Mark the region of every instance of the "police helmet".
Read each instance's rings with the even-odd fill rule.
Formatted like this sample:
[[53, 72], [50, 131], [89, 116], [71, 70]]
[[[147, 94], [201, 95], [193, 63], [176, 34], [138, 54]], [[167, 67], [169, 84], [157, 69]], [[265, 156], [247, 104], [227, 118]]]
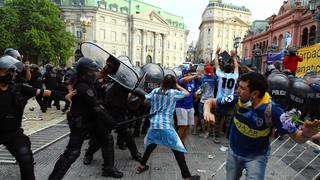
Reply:
[[310, 87], [304, 79], [300, 78], [294, 78], [290, 84], [289, 91], [289, 107], [298, 109], [302, 112], [302, 116], [304, 116], [307, 114], [309, 106], [308, 103], [308, 94], [312, 91]]
[[84, 57], [80, 58], [77, 62], [76, 69], [77, 73], [83, 73], [89, 70], [92, 71], [99, 71], [99, 68], [98, 64], [94, 61], [88, 58]]
[[288, 98], [287, 98], [289, 87], [289, 81], [288, 77], [284, 74], [279, 72], [275, 72], [271, 74], [270, 74], [267, 79], [268, 85], [268, 91], [274, 101], [274, 102], [278, 103], [281, 107], [285, 109], [287, 107], [288, 103]]
[[153, 63], [149, 63], [147, 64], [146, 64], [141, 67], [141, 71], [144, 73], [147, 73], [145, 77], [145, 88], [146, 92], [150, 92], [155, 88], [160, 87], [160, 83], [161, 84], [164, 77], [164, 72], [161, 66], [158, 65]]
[[45, 66], [45, 70], [48, 72], [52, 71], [53, 69], [53, 65], [51, 64], [46, 64]]
[[0, 57], [0, 69], [6, 70], [13, 69], [13, 70], [17, 68], [16, 67], [15, 65], [17, 60], [14, 58], [8, 55], [4, 55]]
[[5, 48], [4, 55], [8, 55], [13, 57], [18, 60], [22, 60], [21, 56], [18, 50], [11, 48], [7, 48], [6, 50]]

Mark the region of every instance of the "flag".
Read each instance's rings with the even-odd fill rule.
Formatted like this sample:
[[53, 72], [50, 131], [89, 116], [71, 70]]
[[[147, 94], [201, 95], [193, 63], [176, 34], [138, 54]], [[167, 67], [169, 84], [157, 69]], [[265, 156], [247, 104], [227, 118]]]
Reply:
[[291, 44], [292, 38], [290, 33], [289, 32], [285, 32], [284, 45], [283, 49], [287, 49], [290, 44]]
[[283, 57], [284, 57], [284, 53], [282, 52], [268, 52], [267, 57], [267, 64], [271, 64], [273, 61], [277, 61], [281, 63], [282, 63]]

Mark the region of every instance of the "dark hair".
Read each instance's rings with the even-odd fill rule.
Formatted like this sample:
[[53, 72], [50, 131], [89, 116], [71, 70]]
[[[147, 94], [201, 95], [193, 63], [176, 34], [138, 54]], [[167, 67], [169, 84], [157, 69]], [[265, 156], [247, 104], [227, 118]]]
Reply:
[[242, 74], [239, 79], [239, 81], [247, 81], [249, 89], [251, 92], [256, 90], [259, 91], [259, 98], [262, 98], [264, 96], [268, 89], [268, 86], [266, 78], [261, 74], [257, 72], [247, 72], [249, 73]]
[[176, 84], [177, 82], [175, 76], [174, 76], [170, 74], [169, 74], [165, 76], [162, 82], [161, 87], [163, 90], [174, 89], [176, 88]]

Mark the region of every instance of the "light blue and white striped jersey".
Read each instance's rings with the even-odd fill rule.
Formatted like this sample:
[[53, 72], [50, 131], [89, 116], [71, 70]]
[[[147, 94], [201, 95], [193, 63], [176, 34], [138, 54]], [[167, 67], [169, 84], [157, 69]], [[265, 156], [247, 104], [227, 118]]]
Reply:
[[152, 92], [146, 95], [145, 94], [146, 100], [146, 101], [151, 103], [151, 108], [150, 113], [152, 113], [156, 112], [156, 113], [150, 120], [150, 128], [153, 129], [168, 129], [172, 128], [172, 125], [173, 113], [175, 109], [176, 101], [185, 97], [185, 93], [181, 91], [175, 89], [171, 89], [164, 91], [159, 88], [155, 88], [157, 89], [152, 90]]
[[235, 88], [239, 75], [238, 71], [234, 71], [234, 73], [224, 73], [221, 69], [217, 69], [216, 74], [218, 77], [218, 85], [217, 94], [216, 98], [220, 98], [226, 96], [233, 95], [234, 93]]

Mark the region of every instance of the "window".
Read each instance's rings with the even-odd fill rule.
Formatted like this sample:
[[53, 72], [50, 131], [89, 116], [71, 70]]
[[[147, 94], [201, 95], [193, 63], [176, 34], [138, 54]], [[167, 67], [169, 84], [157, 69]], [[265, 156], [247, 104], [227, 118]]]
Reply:
[[121, 21], [121, 25], [124, 26], [126, 26], [126, 21]]
[[116, 55], [116, 50], [112, 50], [111, 52], [115, 57]]
[[99, 1], [98, 3], [98, 7], [104, 9], [106, 9], [107, 5], [105, 1]]
[[77, 38], [81, 39], [82, 37], [82, 32], [83, 31], [79, 30], [75, 33], [77, 34]]
[[111, 4], [110, 6], [110, 10], [116, 12], [118, 11], [118, 5], [116, 4]]
[[125, 43], [127, 42], [127, 34], [126, 33], [122, 33], [121, 40], [124, 44]]
[[104, 16], [100, 16], [100, 21], [105, 22], [105, 17]]
[[117, 40], [116, 37], [116, 33], [117, 32], [113, 31], [111, 33], [111, 40], [115, 42]]
[[116, 24], [116, 19], [113, 19], [111, 20], [112, 24]]
[[100, 29], [100, 39], [101, 39], [105, 40], [106, 38], [105, 29]]
[[174, 48], [176, 51], [177, 46], [176, 48], [176, 42], [174, 42]]
[[140, 46], [141, 42], [141, 37], [142, 36], [138, 35], [136, 37], [137, 44], [139, 44]]
[[170, 48], [170, 42], [168, 40], [167, 47], [169, 50]]
[[136, 61], [136, 66], [140, 67], [140, 62]]
[[180, 44], [180, 49], [181, 51], [183, 46], [181, 42]]
[[121, 55], [126, 56], [126, 51], [122, 51], [121, 54]]

